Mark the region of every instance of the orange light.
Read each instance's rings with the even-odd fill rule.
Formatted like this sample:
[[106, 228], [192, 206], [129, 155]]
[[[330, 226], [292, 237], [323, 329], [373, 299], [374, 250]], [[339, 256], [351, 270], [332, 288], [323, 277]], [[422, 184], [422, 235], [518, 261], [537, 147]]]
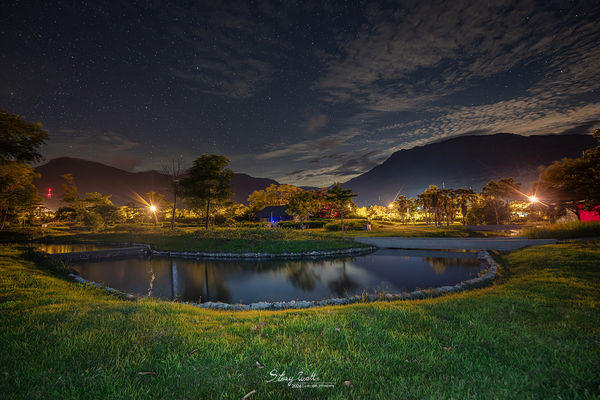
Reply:
[[149, 208], [150, 210], [150, 211], [154, 213], [154, 212], [158, 211], [157, 210], [156, 206], [152, 205], [151, 204]]
[[530, 196], [528, 196], [529, 201], [532, 203], [538, 202], [539, 201], [537, 197], [534, 195]]

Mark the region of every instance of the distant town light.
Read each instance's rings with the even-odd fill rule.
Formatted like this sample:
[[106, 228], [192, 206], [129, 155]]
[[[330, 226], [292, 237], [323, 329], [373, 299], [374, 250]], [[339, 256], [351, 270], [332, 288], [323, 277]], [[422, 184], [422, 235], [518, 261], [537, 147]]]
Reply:
[[394, 205], [393, 202], [388, 204], [388, 208], [391, 208], [389, 209], [393, 208]]

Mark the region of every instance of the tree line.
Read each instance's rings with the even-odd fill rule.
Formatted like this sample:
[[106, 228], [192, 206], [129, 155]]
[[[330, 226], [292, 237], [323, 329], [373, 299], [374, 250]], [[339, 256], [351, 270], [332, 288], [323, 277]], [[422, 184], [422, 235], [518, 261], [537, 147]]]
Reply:
[[[93, 228], [124, 222], [156, 222], [168, 219], [173, 230], [176, 220], [192, 220], [202, 218], [205, 229], [212, 223], [229, 223], [253, 220], [255, 214], [266, 206], [285, 205], [288, 213], [303, 221], [313, 218], [339, 218], [344, 230], [344, 216], [371, 219], [392, 219], [403, 223], [418, 222], [448, 226], [458, 221], [464, 224], [500, 224], [518, 221], [518, 212], [527, 212], [553, 221], [571, 210], [577, 215], [580, 209], [593, 209], [600, 204], [600, 145], [588, 150], [580, 158], [566, 158], [540, 169], [540, 177], [533, 187], [533, 192], [540, 200], [531, 202], [521, 190], [522, 185], [509, 177], [487, 183], [479, 193], [467, 188], [448, 189], [430, 186], [415, 198], [399, 195], [387, 207], [376, 205], [358, 208], [351, 200], [357, 195], [337, 182], [331, 187], [307, 191], [292, 185], [273, 185], [249, 194], [248, 206], [229, 201], [231, 196], [230, 183], [233, 173], [229, 167], [229, 160], [222, 155], [208, 154], [198, 157], [186, 173], [179, 162], [174, 159], [164, 171], [170, 178], [172, 203], [161, 194], [152, 192], [123, 207], [117, 207], [110, 200], [111, 196], [98, 193], [86, 193], [85, 198], [79, 194], [75, 180], [71, 174], [63, 175], [64, 206], [53, 216], [58, 220], [80, 223]], [[39, 123], [29, 123], [16, 115], [0, 110], [0, 230], [9, 224], [40, 216], [41, 199], [32, 181], [38, 176], [29, 164], [41, 160], [39, 148], [48, 139], [48, 134]], [[178, 198], [184, 200], [187, 209], [177, 209]], [[600, 141], [600, 128], [593, 135]]]

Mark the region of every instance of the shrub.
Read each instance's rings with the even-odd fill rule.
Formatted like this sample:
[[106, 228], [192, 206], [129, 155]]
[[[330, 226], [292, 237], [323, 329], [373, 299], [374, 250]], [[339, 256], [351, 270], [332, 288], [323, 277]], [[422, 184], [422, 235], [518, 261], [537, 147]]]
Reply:
[[324, 221], [314, 221], [310, 220], [308, 221], [301, 222], [293, 221], [285, 221], [278, 223], [278, 227], [286, 228], [301, 229], [303, 224], [305, 228], [310, 229], [323, 228], [326, 222]]
[[581, 222], [577, 221], [573, 222], [558, 224], [554, 224], [541, 227], [536, 227], [528, 228], [523, 231], [524, 236], [531, 238], [550, 238], [563, 239], [585, 237], [593, 237], [600, 236], [600, 222]]
[[[363, 230], [365, 225], [369, 222], [365, 220], [364, 221], [360, 220], [361, 221], [350, 221], [344, 222], [344, 229], [349, 231], [352, 230]], [[330, 223], [329, 223], [324, 226], [325, 230], [330, 231], [340, 231], [341, 229], [341, 223], [339, 222], [332, 222]]]

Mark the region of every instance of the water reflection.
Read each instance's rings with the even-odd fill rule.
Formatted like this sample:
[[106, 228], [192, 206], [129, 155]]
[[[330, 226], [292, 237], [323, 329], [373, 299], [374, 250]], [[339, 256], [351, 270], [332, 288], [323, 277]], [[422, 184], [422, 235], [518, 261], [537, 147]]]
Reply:
[[259, 301], [287, 301], [295, 299], [313, 300], [386, 290], [390, 292], [410, 291], [421, 288], [451, 285], [475, 276], [479, 270], [479, 263], [474, 253], [445, 253], [425, 251], [381, 250], [369, 255], [325, 260], [269, 260], [239, 261], [199, 260], [179, 258], [155, 257], [146, 259], [134, 258], [82, 263], [75, 267], [83, 277], [135, 294], [197, 302], [218, 301], [233, 303], [247, 303]]
[[114, 248], [120, 246], [116, 245], [108, 245], [86, 244], [55, 244], [33, 243], [29, 244], [38, 250], [45, 252], [49, 254], [56, 254], [74, 252], [79, 252], [100, 250]]

